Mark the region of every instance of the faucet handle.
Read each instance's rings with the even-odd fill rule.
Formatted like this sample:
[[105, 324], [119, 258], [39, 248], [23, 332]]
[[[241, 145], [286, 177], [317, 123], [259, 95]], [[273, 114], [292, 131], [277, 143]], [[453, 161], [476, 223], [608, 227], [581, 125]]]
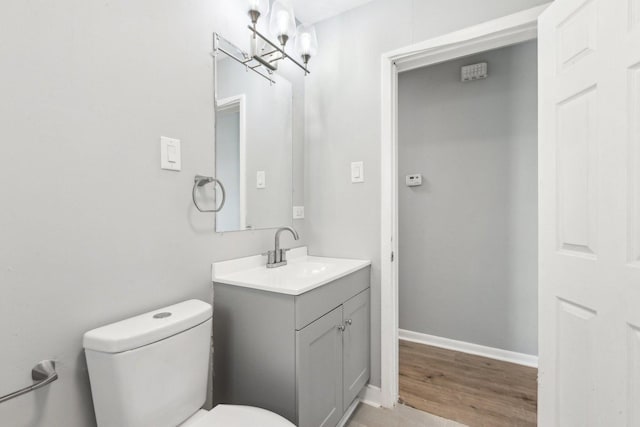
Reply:
[[275, 263], [276, 256], [276, 252], [274, 250], [270, 250], [261, 254], [264, 256], [267, 256], [267, 265]]

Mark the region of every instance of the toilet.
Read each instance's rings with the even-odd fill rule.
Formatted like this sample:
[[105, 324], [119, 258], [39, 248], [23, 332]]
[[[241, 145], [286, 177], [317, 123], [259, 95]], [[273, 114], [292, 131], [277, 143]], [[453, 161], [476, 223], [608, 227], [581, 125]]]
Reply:
[[277, 414], [256, 407], [236, 405], [219, 405], [209, 411], [201, 409], [206, 400], [212, 324], [212, 308], [210, 304], [197, 300], [190, 300], [92, 330], [84, 334], [83, 342], [88, 368], [97, 423], [99, 427], [177, 427], [295, 427], [292, 423]]

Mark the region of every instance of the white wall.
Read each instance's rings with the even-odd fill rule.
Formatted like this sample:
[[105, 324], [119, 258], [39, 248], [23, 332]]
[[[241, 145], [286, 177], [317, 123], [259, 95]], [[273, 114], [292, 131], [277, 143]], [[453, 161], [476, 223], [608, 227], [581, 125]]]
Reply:
[[[312, 72], [305, 82], [306, 122], [305, 188], [307, 211], [307, 236], [312, 254], [372, 259], [372, 384], [380, 385], [380, 120], [381, 54], [390, 50], [545, 3], [546, 0], [400, 0], [376, 0], [364, 6], [323, 22], [317, 26], [320, 51], [311, 64]], [[349, 184], [349, 162], [364, 160], [366, 182], [362, 184]]]
[[[0, 405], [0, 425], [87, 427], [95, 424], [81, 338], [85, 331], [119, 319], [188, 298], [211, 299], [210, 262], [263, 252], [273, 245], [273, 230], [216, 235], [213, 231], [214, 217], [197, 212], [191, 201], [191, 189], [195, 173], [211, 175], [214, 167], [211, 32], [218, 31], [239, 45], [247, 40], [244, 3], [233, 0], [152, 1], [108, 0], [6, 0], [0, 3], [0, 127], [3, 136], [0, 180], [0, 396], [31, 383], [30, 370], [39, 359], [56, 358], [60, 379], [45, 389]], [[302, 203], [302, 189], [302, 76], [296, 72], [291, 79], [294, 89], [295, 202]], [[159, 170], [159, 138], [161, 134], [182, 139], [183, 170], [179, 173]], [[282, 244], [293, 244], [288, 236]]]
[[[400, 74], [398, 103], [399, 127], [399, 323], [403, 329], [537, 356], [537, 42], [528, 42]], [[489, 79], [460, 83], [460, 66], [488, 61]], [[423, 186], [405, 187], [405, 175], [423, 173]]]

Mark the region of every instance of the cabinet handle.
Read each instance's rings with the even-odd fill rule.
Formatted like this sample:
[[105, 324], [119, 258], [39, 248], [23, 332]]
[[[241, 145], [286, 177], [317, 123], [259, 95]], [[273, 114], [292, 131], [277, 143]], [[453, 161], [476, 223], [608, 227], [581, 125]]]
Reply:
[[344, 332], [345, 330], [346, 329], [344, 325], [338, 325], [337, 328], [339, 331]]
[[352, 319], [348, 319], [347, 321], [346, 319], [346, 324], [350, 326], [350, 324], [351, 326], [353, 322]]

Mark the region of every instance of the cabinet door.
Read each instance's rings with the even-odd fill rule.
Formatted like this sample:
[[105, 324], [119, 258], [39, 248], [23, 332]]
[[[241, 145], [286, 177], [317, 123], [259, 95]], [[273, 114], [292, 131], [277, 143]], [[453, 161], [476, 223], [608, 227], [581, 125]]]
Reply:
[[342, 307], [338, 307], [296, 333], [296, 346], [298, 389], [298, 427], [335, 427], [343, 415], [342, 376], [342, 333], [340, 328], [343, 324], [342, 319]]
[[343, 342], [344, 389], [343, 396], [343, 405], [345, 409], [351, 404], [368, 381], [370, 376], [370, 290], [366, 290], [345, 302], [343, 312], [345, 328]]

